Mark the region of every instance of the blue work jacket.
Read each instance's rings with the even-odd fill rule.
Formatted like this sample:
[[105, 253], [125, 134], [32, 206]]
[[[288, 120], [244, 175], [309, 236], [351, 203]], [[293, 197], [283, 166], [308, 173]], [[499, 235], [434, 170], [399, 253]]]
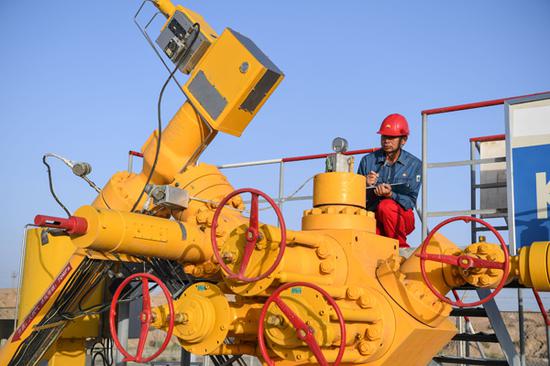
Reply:
[[[366, 176], [371, 170], [379, 174], [377, 183], [398, 184], [392, 187], [392, 194], [391, 198], [400, 204], [406, 210], [411, 209], [415, 207], [417, 198], [421, 184], [421, 175], [422, 163], [418, 158], [402, 149], [400, 155], [395, 163], [391, 165], [387, 164], [385, 154], [382, 150], [378, 150], [363, 157], [360, 162], [357, 173]], [[376, 209], [381, 198], [374, 193], [374, 189], [367, 189], [367, 202], [366, 206], [367, 210], [372, 211]]]

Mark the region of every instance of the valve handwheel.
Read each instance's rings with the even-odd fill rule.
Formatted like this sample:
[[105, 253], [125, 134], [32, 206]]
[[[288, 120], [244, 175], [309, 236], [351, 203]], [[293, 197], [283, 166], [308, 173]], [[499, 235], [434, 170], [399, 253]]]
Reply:
[[[486, 303], [496, 296], [504, 286], [510, 271], [510, 258], [508, 250], [503, 238], [494, 227], [485, 221], [475, 217], [467, 216], [458, 216], [442, 221], [431, 231], [422, 244], [420, 254], [417, 255], [420, 259], [420, 267], [422, 276], [424, 281], [433, 294], [441, 300], [451, 305], [461, 307], [474, 307]], [[502, 277], [498, 284], [491, 294], [475, 302], [466, 303], [459, 299], [453, 301], [446, 297], [438, 291], [430, 281], [426, 271], [425, 261], [427, 260], [454, 265], [463, 269], [477, 268], [498, 269], [504, 272]], [[436, 232], [446, 225], [456, 221], [463, 221], [467, 223], [474, 221], [483, 225], [497, 237], [504, 254], [504, 261], [500, 262], [482, 259], [464, 254], [458, 256], [439, 254], [431, 254], [426, 252], [428, 244]]]
[[[171, 295], [164, 283], [160, 279], [153, 275], [148, 273], [137, 273], [129, 276], [120, 284], [114, 294], [111, 302], [109, 322], [110, 329], [113, 340], [117, 348], [125, 357], [124, 362], [130, 361], [138, 363], [146, 363], [158, 357], [167, 347], [173, 331], [175, 314], [174, 307]], [[117, 334], [116, 327], [117, 323], [116, 318], [116, 307], [123, 289], [133, 280], [137, 278], [141, 278], [142, 294], [142, 311], [140, 315], [141, 330], [137, 348], [136, 355], [132, 355], [127, 352], [121, 344]], [[168, 317], [169, 323], [165, 339], [160, 348], [152, 355], [147, 357], [143, 357], [143, 352], [145, 347], [150, 324], [152, 319], [150, 294], [149, 289], [149, 279], [159, 285], [167, 300], [169, 312]]]
[[336, 366], [340, 364], [346, 347], [346, 332], [344, 318], [340, 309], [335, 301], [325, 290], [314, 284], [303, 282], [294, 282], [283, 285], [273, 292], [271, 296], [266, 301], [262, 309], [259, 320], [258, 331], [258, 342], [261, 353], [266, 363], [270, 366], [275, 366], [274, 361], [270, 359], [265, 342], [264, 335], [264, 323], [269, 306], [274, 302], [287, 318], [295, 329], [297, 338], [305, 342], [310, 349], [320, 365], [325, 366], [329, 365], [319, 345], [315, 339], [313, 329], [308, 325], [281, 299], [280, 294], [285, 290], [292, 287], [308, 287], [322, 294], [323, 296], [333, 308], [337, 315], [340, 329], [340, 342], [339, 351], [333, 365]]
[[[228, 195], [219, 203], [212, 220], [211, 235], [211, 240], [213, 252], [221, 268], [228, 274], [228, 278], [238, 280], [244, 282], [254, 282], [265, 278], [271, 274], [277, 267], [281, 261], [286, 247], [286, 225], [281, 211], [273, 199], [263, 192], [252, 188], [243, 188], [234, 191]], [[243, 255], [238, 273], [233, 272], [224, 261], [219, 251], [217, 243], [216, 231], [221, 212], [230, 199], [242, 193], [251, 193], [251, 203], [249, 225], [246, 234], [246, 242]], [[245, 276], [252, 254], [259, 239], [259, 197], [264, 198], [274, 210], [278, 220], [281, 233], [281, 240], [278, 254], [272, 266], [266, 272], [254, 277], [249, 277]]]

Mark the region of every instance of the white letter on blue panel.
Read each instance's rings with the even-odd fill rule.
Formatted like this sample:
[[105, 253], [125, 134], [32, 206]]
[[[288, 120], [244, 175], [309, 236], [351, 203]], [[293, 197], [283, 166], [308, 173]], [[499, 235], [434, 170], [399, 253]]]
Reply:
[[546, 177], [546, 172], [540, 172], [536, 174], [536, 185], [537, 207], [537, 219], [548, 219], [548, 209], [547, 205], [550, 204], [550, 182], [547, 182]]

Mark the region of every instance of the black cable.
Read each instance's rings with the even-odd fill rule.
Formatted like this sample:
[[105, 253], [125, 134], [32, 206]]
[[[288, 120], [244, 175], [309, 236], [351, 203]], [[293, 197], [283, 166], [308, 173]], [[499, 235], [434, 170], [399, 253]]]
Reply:
[[100, 356], [102, 360], [103, 366], [109, 366], [109, 363], [102, 351], [99, 351], [92, 355], [91, 364], [93, 366], [95, 366], [96, 358], [96, 357]]
[[47, 171], [49, 184], [49, 188], [52, 195], [55, 200], [62, 208], [66, 213], [69, 218], [71, 215], [70, 211], [63, 204], [55, 193], [52, 178], [51, 169], [50, 165], [46, 162], [47, 156], [43, 155], [42, 161], [45, 166], [47, 167]]
[[155, 155], [153, 163], [150, 172], [142, 190], [138, 198], [135, 202], [130, 211], [134, 212], [137, 206], [141, 200], [145, 192], [147, 186], [150, 182], [155, 170], [157, 164], [160, 151], [162, 130], [161, 104], [164, 92], [167, 86], [174, 75], [181, 65], [182, 61], [187, 57], [192, 48], [200, 33], [200, 23], [194, 23], [193, 26], [196, 30], [193, 39], [181, 57], [181, 58], [163, 85], [160, 92], [157, 105], [158, 133], [158, 137]]
[[105, 204], [108, 209], [111, 209], [110, 205], [108, 203], [105, 198], [103, 194], [103, 188], [99, 194], [102, 200]]
[[231, 365], [235, 362], [237, 362], [241, 359], [242, 355], [234, 355], [229, 358], [230, 359], [224, 360], [226, 361], [222, 363], [221, 366], [227, 366]]

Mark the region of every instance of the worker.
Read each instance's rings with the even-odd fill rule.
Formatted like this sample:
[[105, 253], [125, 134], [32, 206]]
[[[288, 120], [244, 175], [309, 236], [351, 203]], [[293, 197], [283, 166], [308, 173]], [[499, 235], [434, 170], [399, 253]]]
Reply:
[[357, 173], [366, 176], [367, 186], [367, 197], [366, 208], [370, 211], [374, 211], [377, 223], [377, 233], [398, 240], [400, 248], [408, 248], [407, 237], [414, 229], [414, 215], [413, 210], [415, 206], [421, 182], [421, 161], [416, 157], [403, 149], [409, 135], [409, 127], [406, 118], [399, 114], [390, 114], [383, 121], [377, 133], [381, 135], [381, 149], [362, 157]]

